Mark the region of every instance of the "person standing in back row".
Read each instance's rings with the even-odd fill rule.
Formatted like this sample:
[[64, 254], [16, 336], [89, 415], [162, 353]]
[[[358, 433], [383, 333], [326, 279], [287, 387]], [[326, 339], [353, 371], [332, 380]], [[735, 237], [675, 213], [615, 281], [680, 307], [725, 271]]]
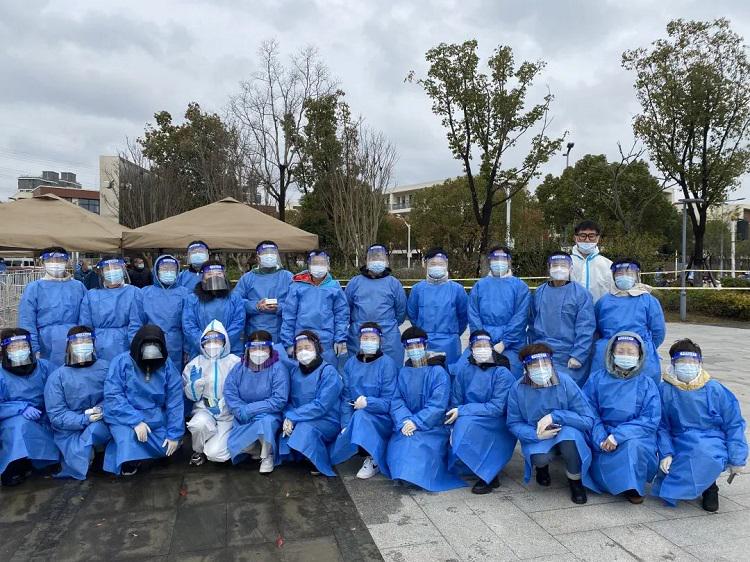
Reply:
[[201, 283], [201, 267], [209, 260], [210, 254], [209, 248], [205, 242], [198, 240], [190, 243], [187, 248], [187, 256], [188, 268], [179, 273], [176, 283], [179, 286], [186, 287], [191, 293], [197, 285]]
[[601, 254], [598, 246], [601, 236], [601, 228], [597, 223], [591, 220], [585, 220], [576, 225], [574, 232], [575, 245], [571, 253], [572, 257], [572, 269], [570, 279], [582, 285], [591, 293], [594, 304], [604, 295], [609, 293], [613, 287], [613, 283], [610, 269], [613, 262]]

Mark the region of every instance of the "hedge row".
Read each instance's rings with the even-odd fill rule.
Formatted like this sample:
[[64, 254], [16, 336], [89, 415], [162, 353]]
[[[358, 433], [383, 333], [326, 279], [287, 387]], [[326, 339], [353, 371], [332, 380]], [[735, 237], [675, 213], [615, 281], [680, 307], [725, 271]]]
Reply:
[[[687, 290], [687, 312], [691, 313], [743, 321], [750, 321], [750, 291], [739, 291]], [[659, 299], [665, 311], [679, 312], [679, 291], [664, 291], [654, 290], [653, 295]]]

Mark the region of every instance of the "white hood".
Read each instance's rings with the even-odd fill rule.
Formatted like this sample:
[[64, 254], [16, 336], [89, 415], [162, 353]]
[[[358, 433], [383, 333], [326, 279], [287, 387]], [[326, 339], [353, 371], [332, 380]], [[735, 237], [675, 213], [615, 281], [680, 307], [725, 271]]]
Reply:
[[[221, 333], [224, 337], [224, 347], [220, 356], [217, 360], [225, 357], [230, 354], [231, 346], [228, 334], [222, 322], [213, 319], [202, 332], [201, 338], [211, 331]], [[205, 359], [210, 361], [210, 358], [205, 353], [201, 345], [199, 345], [202, 354]]]

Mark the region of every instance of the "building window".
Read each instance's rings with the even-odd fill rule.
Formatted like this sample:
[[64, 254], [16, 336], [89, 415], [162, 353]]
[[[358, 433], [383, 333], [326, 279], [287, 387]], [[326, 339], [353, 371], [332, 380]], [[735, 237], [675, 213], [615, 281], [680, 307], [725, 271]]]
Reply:
[[96, 214], [100, 214], [100, 204], [99, 200], [93, 199], [78, 199], [78, 205], [83, 208], [91, 212]]

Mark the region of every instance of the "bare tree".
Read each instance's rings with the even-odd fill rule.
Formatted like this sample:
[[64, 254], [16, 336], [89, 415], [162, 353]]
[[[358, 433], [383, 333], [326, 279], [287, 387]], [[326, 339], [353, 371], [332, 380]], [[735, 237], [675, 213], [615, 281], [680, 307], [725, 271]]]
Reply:
[[316, 48], [308, 47], [291, 56], [286, 64], [281, 60], [279, 44], [276, 40], [262, 42], [259, 51], [262, 69], [252, 74], [249, 80], [240, 83], [240, 93], [230, 98], [229, 110], [235, 121], [242, 140], [246, 161], [258, 183], [278, 205], [279, 219], [284, 220], [289, 187], [294, 183], [294, 171], [299, 160], [296, 142], [303, 124], [305, 101], [327, 94], [335, 89], [335, 83], [330, 79], [328, 69], [321, 61]]

